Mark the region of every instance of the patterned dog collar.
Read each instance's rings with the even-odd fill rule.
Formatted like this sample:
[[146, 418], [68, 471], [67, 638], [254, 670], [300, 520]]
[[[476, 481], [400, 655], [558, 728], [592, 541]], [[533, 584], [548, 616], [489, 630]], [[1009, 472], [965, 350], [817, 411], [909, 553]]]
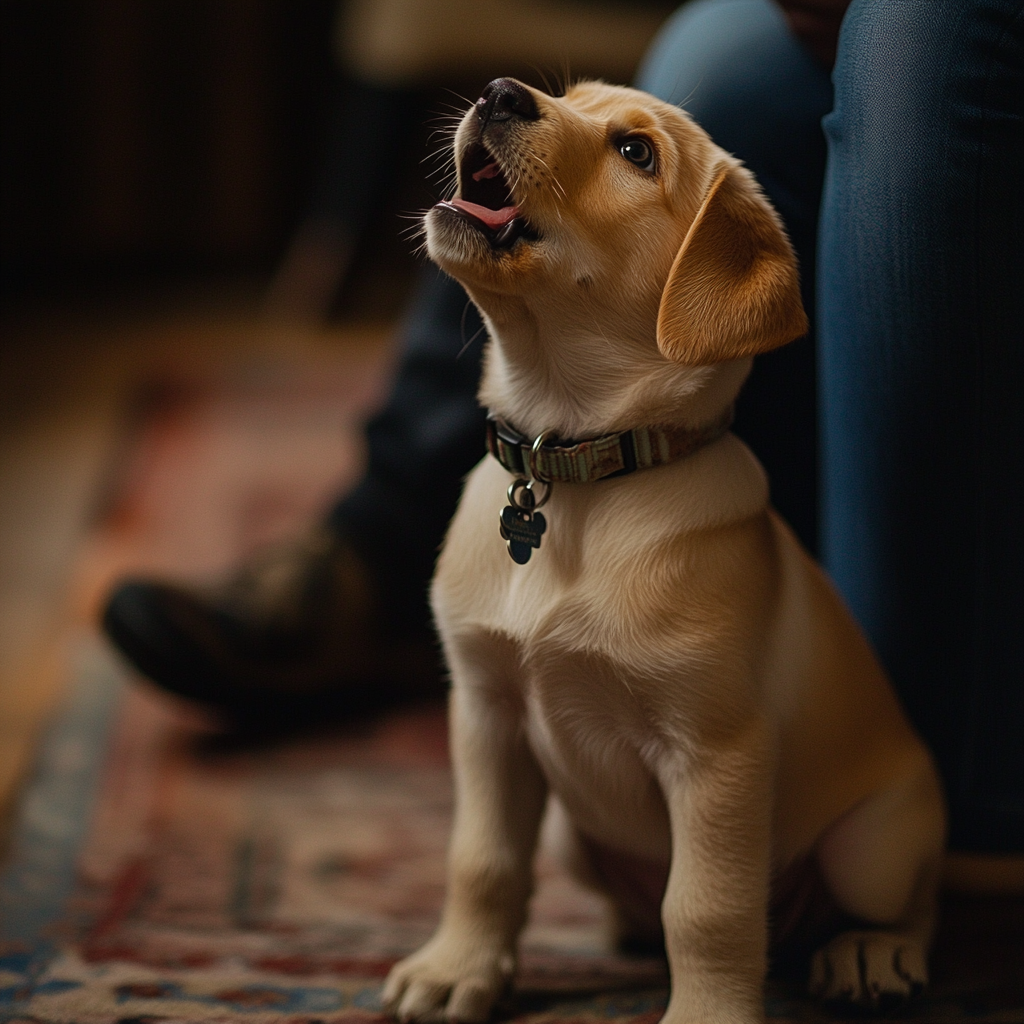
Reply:
[[641, 469], [651, 468], [684, 458], [721, 437], [732, 424], [735, 409], [731, 406], [712, 423], [694, 429], [669, 426], [638, 427], [631, 430], [576, 442], [557, 439], [537, 444], [491, 413], [487, 421], [487, 448], [500, 464], [515, 475], [545, 482], [587, 483], [628, 474]]

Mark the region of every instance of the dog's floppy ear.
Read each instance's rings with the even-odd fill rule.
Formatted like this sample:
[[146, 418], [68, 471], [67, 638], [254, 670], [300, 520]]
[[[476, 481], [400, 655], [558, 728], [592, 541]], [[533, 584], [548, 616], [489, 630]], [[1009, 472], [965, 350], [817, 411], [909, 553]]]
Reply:
[[692, 224], [675, 259], [662, 295], [657, 327], [657, 344], [664, 355], [676, 361], [697, 365], [741, 358], [774, 349], [805, 334], [809, 326], [801, 301], [795, 256], [778, 218], [746, 170], [733, 165], [719, 172]]

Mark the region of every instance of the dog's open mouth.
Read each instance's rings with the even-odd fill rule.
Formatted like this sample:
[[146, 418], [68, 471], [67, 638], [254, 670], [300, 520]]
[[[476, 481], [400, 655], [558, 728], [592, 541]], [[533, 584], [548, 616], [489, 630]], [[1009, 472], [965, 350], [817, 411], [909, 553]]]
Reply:
[[482, 144], [476, 143], [468, 148], [463, 156], [460, 169], [461, 195], [436, 205], [454, 210], [485, 234], [494, 248], [509, 248], [520, 238], [537, 239], [537, 235], [520, 211], [502, 170], [499, 165]]

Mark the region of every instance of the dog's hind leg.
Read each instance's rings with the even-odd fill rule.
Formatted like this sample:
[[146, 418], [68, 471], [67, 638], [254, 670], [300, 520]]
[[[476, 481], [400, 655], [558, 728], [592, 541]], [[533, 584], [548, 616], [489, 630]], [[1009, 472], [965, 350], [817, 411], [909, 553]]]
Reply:
[[828, 887], [841, 909], [865, 922], [865, 928], [840, 934], [813, 956], [810, 983], [811, 991], [824, 999], [874, 1007], [907, 999], [927, 984], [927, 957], [935, 921], [937, 889], [945, 835], [945, 811], [940, 786], [931, 763], [925, 762], [897, 784], [864, 800], [828, 829], [819, 844], [819, 862]]

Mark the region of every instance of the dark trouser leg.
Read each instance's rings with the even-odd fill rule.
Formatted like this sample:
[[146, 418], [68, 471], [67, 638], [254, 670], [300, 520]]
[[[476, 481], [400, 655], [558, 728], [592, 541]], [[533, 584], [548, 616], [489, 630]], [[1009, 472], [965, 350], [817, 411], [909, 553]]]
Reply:
[[1024, 851], [1024, 588], [1022, 364], [1024, 360], [1024, 229], [1020, 180], [1024, 159], [1024, 7], [1020, 1], [945, 4], [857, 0], [844, 21], [835, 73], [836, 109], [825, 121], [830, 149], [821, 218], [818, 309], [823, 437], [823, 550], [827, 566], [891, 671], [910, 714], [937, 756], [951, 802], [953, 847], [987, 851]]
[[371, 570], [390, 623], [398, 632], [425, 627], [428, 617], [426, 593], [438, 549], [458, 500], [463, 478], [485, 453], [484, 414], [476, 400], [484, 335], [482, 321], [460, 286], [431, 266], [423, 269], [415, 297], [405, 319], [403, 350], [399, 371], [385, 408], [367, 425], [368, 469], [362, 483], [331, 512], [330, 522], [348, 537]]

